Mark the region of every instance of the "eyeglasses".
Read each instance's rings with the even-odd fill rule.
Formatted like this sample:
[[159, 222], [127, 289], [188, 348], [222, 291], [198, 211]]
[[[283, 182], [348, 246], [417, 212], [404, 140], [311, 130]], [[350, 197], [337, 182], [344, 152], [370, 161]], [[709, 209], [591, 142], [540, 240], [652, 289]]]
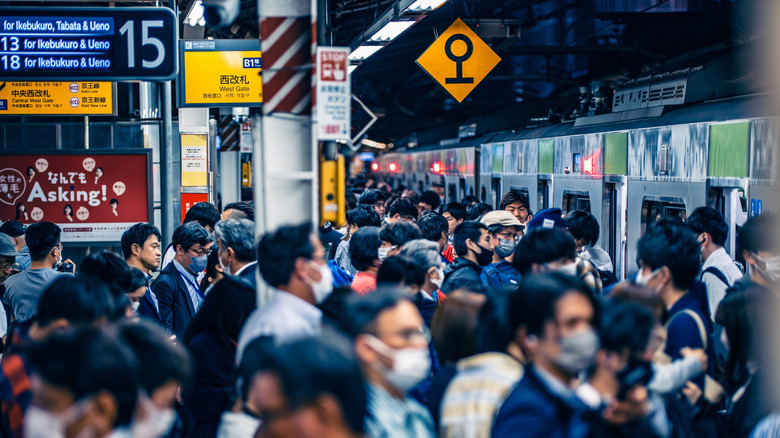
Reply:
[[204, 255], [206, 256], [210, 255], [212, 251], [211, 249], [205, 250], [203, 249], [195, 250], [191, 248], [189, 248], [188, 251], [191, 251], [199, 257]]
[[521, 237], [520, 234], [508, 232], [506, 230], [505, 232], [501, 232], [496, 234], [496, 236], [500, 239], [506, 240], [510, 240], [514, 239], [515, 241], [519, 241]]

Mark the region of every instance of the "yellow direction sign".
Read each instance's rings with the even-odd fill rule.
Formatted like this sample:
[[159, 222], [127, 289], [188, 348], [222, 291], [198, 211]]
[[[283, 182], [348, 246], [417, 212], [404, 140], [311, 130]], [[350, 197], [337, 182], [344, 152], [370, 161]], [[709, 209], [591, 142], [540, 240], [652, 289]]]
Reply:
[[263, 101], [262, 94], [262, 59], [257, 40], [198, 40], [196, 41], [182, 41], [180, 45], [182, 60], [180, 88], [180, 107], [253, 106], [260, 106]]
[[0, 115], [15, 115], [22, 114], [45, 115], [112, 115], [114, 111], [114, 86], [112, 82], [77, 81], [67, 82], [0, 82]]
[[417, 60], [418, 65], [422, 68], [460, 103], [484, 78], [498, 63], [502, 59], [464, 23], [461, 19], [457, 19]]

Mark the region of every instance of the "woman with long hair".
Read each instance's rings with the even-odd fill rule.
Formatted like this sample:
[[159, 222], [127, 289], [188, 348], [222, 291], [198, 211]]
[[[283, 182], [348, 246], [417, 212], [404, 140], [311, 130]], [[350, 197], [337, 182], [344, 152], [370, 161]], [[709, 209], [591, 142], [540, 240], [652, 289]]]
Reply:
[[25, 204], [23, 202], [19, 202], [16, 206], [16, 211], [15, 220], [19, 221], [23, 219], [25, 221], [29, 221], [29, 217], [26, 208]]
[[73, 208], [71, 204], [66, 204], [64, 207], [63, 214], [69, 220], [67, 221], [73, 222]]
[[214, 285], [185, 331], [183, 342], [193, 357], [194, 371], [191, 389], [185, 389], [182, 394], [183, 401], [192, 419], [191, 438], [216, 436], [221, 414], [232, 407], [232, 380], [235, 368], [236, 345], [241, 328], [256, 306], [256, 296], [254, 288], [241, 281], [227, 276]]

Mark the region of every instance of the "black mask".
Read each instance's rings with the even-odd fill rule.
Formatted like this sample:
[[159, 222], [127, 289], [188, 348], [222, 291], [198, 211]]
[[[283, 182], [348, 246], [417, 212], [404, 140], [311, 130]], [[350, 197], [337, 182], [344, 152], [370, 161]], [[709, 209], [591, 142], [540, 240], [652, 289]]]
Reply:
[[479, 244], [475, 244], [481, 249], [481, 253], [474, 253], [479, 266], [486, 266], [492, 263], [493, 255], [493, 251], [483, 247]]

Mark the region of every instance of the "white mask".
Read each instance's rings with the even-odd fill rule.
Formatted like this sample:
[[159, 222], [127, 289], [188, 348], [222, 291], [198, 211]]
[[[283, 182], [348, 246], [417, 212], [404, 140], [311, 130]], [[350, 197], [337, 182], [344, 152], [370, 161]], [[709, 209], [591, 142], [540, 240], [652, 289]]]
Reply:
[[333, 277], [330, 268], [327, 264], [323, 265], [315, 264], [320, 273], [320, 278], [319, 282], [314, 282], [305, 277], [304, 281], [312, 288], [312, 291], [316, 304], [320, 304], [326, 300], [333, 290]]
[[140, 306], [140, 301], [135, 301], [137, 302], [131, 302], [131, 307], [133, 311], [137, 313]]
[[229, 264], [227, 265], [224, 264], [221, 256], [218, 256], [218, 262], [224, 274], [228, 275], [232, 275]]
[[379, 248], [378, 251], [378, 258], [380, 262], [385, 260], [388, 256], [389, 252], [396, 248], [397, 246], [398, 245], [393, 245], [393, 246], [386, 248]]
[[145, 419], [134, 421], [131, 426], [131, 433], [134, 438], [159, 438], [168, 434], [171, 429], [176, 418], [175, 412], [172, 408], [160, 409], [156, 406], [144, 395], [138, 395], [146, 415]]
[[443, 269], [437, 267], [436, 269], [435, 267], [435, 274], [439, 277], [437, 278], [430, 277], [430, 281], [438, 288], [436, 289], [441, 289], [444, 279]]
[[[83, 416], [92, 399], [84, 398], [70, 406], [65, 410], [59, 413], [53, 413], [45, 410], [35, 405], [30, 405], [25, 414], [24, 423], [24, 438], [64, 438], [66, 429], [77, 421]], [[94, 436], [95, 434], [89, 427], [85, 427], [78, 433], [77, 438]]]
[[763, 258], [754, 253], [754, 257], [765, 265], [765, 269], [761, 269], [759, 266], [754, 266], [755, 270], [761, 274], [765, 279], [771, 283], [776, 283], [780, 282], [780, 257], [777, 256], [773, 257]]
[[643, 275], [644, 270], [640, 269], [635, 279], [635, 284], [641, 286], [647, 286], [648, 282], [659, 272], [661, 268], [659, 268], [646, 275]]
[[377, 338], [369, 334], [368, 342], [373, 349], [383, 355], [392, 360], [393, 364], [390, 369], [377, 360], [378, 370], [388, 382], [392, 386], [404, 394], [427, 377], [430, 373], [431, 363], [430, 353], [427, 347], [420, 347], [397, 349], [393, 349]]

